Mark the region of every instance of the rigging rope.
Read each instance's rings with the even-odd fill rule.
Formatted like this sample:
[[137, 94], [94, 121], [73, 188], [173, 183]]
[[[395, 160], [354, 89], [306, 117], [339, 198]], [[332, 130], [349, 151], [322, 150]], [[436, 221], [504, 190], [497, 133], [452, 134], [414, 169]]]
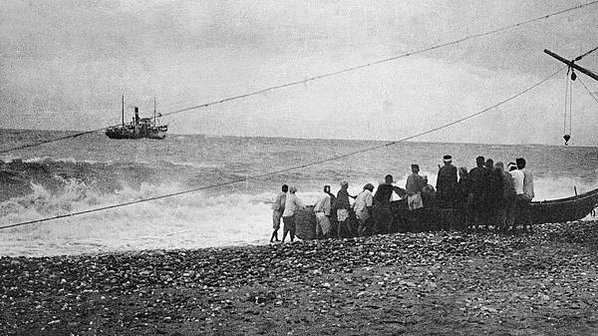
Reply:
[[579, 80], [582, 85], [586, 90], [591, 97], [598, 103], [598, 99], [586, 85], [581, 79], [581, 77], [578, 77]]
[[[569, 70], [567, 70], [567, 74], [565, 76], [565, 102], [563, 105], [563, 109], [565, 112], [563, 116], [563, 133], [566, 137], [567, 133], [567, 103], [569, 100]], [[565, 140], [565, 144], [566, 146], [568, 140], [566, 138]]]
[[[569, 134], [569, 139], [572, 135], [572, 101], [573, 97], [572, 93], [573, 87], [573, 82], [571, 82], [569, 88]], [[574, 81], [574, 74], [575, 74], [572, 69], [572, 81]]]
[[[514, 28], [542, 20], [590, 5], [598, 3], [598, 0], [555, 12], [525, 21], [482, 33], [474, 34], [459, 39], [406, 53], [374, 61], [369, 63], [346, 68], [341, 70], [311, 77], [309, 78], [263, 89], [258, 91], [220, 100], [189, 107], [169, 112], [163, 113], [164, 116], [188, 111], [226, 102], [229, 101], [261, 94], [267, 92], [301, 84], [316, 80], [338, 75], [376, 65], [419, 54], [464, 42], [473, 39], [495, 34]], [[582, 57], [592, 52], [593, 50], [583, 55]]]
[[[598, 49], [597, 47], [590, 50], [570, 61], [570, 65], [567, 72], [566, 81], [565, 95], [564, 108], [564, 115], [563, 138], [565, 141], [565, 146], [567, 146], [570, 139], [572, 135], [572, 98], [573, 82], [578, 78], [573, 67], [574, 62], [580, 61], [584, 57], [590, 54]], [[582, 81], [582, 84], [586, 89], [592, 98], [596, 99], [590, 91]], [[567, 113], [569, 113], [569, 126], [567, 131]], [[569, 81], [569, 73], [570, 74], [571, 84]]]
[[595, 48], [575, 58], [573, 61], [574, 62], [581, 60], [582, 58], [597, 50], [598, 50], [598, 47]]
[[[350, 72], [414, 55], [457, 44], [473, 39], [487, 36], [532, 23], [583, 8], [598, 3], [598, 0], [589, 2], [568, 8], [507, 26], [481, 33], [471, 35], [455, 40], [391, 57], [378, 60], [365, 64], [349, 67], [336, 71], [315, 76], [302, 80], [295, 81], [284, 84], [269, 87], [252, 92], [201, 104], [168, 112], [162, 114], [163, 116], [170, 115], [224, 103], [257, 95], [272, 91], [302, 84], [309, 82]], [[18, 150], [34, 147], [44, 144], [63, 140], [97, 132], [119, 125], [118, 124], [93, 130], [81, 132], [43, 141], [2, 150], [0, 150], [0, 155]]]
[[122, 207], [140, 203], [163, 199], [204, 190], [213, 189], [238, 183], [247, 181], [251, 179], [255, 180], [309, 167], [332, 161], [338, 160], [363, 153], [372, 151], [391, 146], [435, 132], [465, 121], [488, 112], [525, 94], [549, 80], [565, 69], [567, 67], [563, 67], [556, 72], [527, 88], [493, 105], [482, 110], [451, 122], [398, 140], [354, 151], [320, 160], [309, 162], [301, 165], [285, 168], [267, 173], [239, 178], [226, 182], [190, 189], [168, 194], [116, 204], [50, 217], [34, 220], [17, 223], [4, 226], [0, 226], [0, 230], [50, 221], [63, 218], [70, 217]]

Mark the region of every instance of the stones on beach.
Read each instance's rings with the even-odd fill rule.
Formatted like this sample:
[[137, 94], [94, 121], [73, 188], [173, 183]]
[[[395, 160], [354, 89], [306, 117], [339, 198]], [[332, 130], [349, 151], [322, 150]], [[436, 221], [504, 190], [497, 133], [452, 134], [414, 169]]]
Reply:
[[[465, 316], [499, 315], [510, 305], [518, 305], [530, 310], [546, 307], [579, 310], [589, 306], [578, 295], [593, 294], [595, 273], [590, 273], [597, 256], [575, 252], [564, 256], [543, 248], [547, 243], [572, 241], [576, 244], [593, 245], [598, 237], [597, 222], [539, 225], [535, 234], [505, 235], [490, 233], [430, 233], [402, 234], [337, 240], [309, 241], [263, 246], [183, 251], [146, 251], [135, 253], [36, 258], [0, 258], [0, 307], [9, 318], [0, 328], [22, 329], [43, 324], [46, 331], [69, 327], [67, 323], [78, 322], [69, 328], [78, 330], [92, 322], [94, 326], [110, 321], [126, 330], [131, 327], [142, 328], [143, 323], [164, 323], [172, 325], [198, 320], [204, 326], [225, 316], [261, 316], [276, 307], [308, 310], [318, 316], [343, 316], [349, 310], [361, 311], [384, 310], [390, 306], [401, 311], [407, 321], [420, 306], [418, 302], [430, 298], [441, 301], [457, 291], [465, 297], [452, 305]], [[520, 251], [542, 251], [533, 256]], [[525, 284], [525, 288], [516, 287], [510, 282]], [[582, 290], [577, 284], [591, 284]]]
[[[245, 294], [243, 300], [257, 304], [261, 304], [270, 303], [274, 301], [281, 296], [277, 296], [275, 292], [271, 291], [260, 291], [258, 292], [250, 292]], [[230, 299], [229, 301], [228, 299], [227, 303], [231, 303]]]

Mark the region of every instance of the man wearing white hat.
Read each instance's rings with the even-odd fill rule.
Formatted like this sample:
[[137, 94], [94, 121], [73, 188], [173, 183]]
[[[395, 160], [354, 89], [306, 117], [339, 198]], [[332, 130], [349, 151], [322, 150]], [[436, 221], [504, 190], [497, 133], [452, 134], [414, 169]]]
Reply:
[[440, 167], [438, 174], [436, 188], [436, 201], [438, 205], [443, 208], [454, 208], [454, 203], [456, 198], [455, 195], [458, 179], [457, 168], [452, 165], [452, 155], [444, 155], [443, 160], [444, 166]]

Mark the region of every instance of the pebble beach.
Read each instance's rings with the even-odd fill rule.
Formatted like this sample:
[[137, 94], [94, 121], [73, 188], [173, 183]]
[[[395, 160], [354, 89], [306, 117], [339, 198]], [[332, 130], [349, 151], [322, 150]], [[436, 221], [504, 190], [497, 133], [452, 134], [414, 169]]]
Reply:
[[598, 221], [581, 221], [568, 223], [539, 225], [533, 233], [510, 234], [446, 232], [397, 234], [339, 240], [299, 241], [293, 243], [211, 249], [142, 251], [125, 253], [33, 258], [23, 257], [0, 257], [0, 307], [3, 317], [0, 321], [0, 334], [7, 335], [334, 335], [427, 335], [450, 334], [473, 335], [485, 334], [508, 335], [595, 335], [598, 331], [598, 277], [596, 273], [598, 237]]

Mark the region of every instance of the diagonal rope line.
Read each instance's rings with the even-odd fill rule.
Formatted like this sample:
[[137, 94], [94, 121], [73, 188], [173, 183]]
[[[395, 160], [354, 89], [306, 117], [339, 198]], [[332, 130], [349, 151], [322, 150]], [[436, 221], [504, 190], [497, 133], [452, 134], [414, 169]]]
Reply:
[[451, 122], [428, 130], [387, 143], [358, 150], [320, 160], [313, 161], [300, 165], [286, 168], [262, 174], [234, 179], [230, 181], [186, 190], [168, 194], [116, 204], [50, 217], [1, 226], [0, 230], [38, 223], [64, 218], [71, 217], [112, 209], [123, 207], [135, 204], [148, 202], [172, 197], [220, 187], [227, 186], [246, 181], [251, 179], [255, 180], [309, 167], [332, 161], [340, 160], [352, 156], [388, 147], [438, 131], [473, 118], [488, 112], [517, 98], [525, 94], [549, 80], [565, 69], [567, 67], [563, 67], [556, 72], [531, 86], [493, 105], [482, 110]]
[[[598, 3], [598, 0], [589, 2], [524, 21], [485, 32], [471, 35], [455, 40], [395, 56], [374, 61], [369, 63], [346, 68], [336, 71], [315, 76], [305, 79], [269, 87], [255, 91], [206, 103], [201, 104], [164, 113], [161, 115], [165, 116], [207, 107], [232, 101], [250, 97], [272, 91], [295, 86], [309, 82], [350, 72], [407, 57], [450, 46], [458, 44], [469, 40], [499, 33], [511, 29], [526, 25], [583, 8]], [[0, 150], [0, 154], [3, 154], [22, 149], [34, 147], [44, 144], [76, 137], [87, 134], [98, 132], [112, 126], [106, 127], [65, 136], [36, 143]]]
[[576, 62], [580, 60], [584, 57], [597, 50], [598, 50], [598, 47], [595, 48], [575, 58], [573, 61]]
[[580, 82], [582, 85], [586, 90], [591, 97], [598, 103], [598, 99], [591, 91], [581, 79], [582, 78], [578, 77], [577, 78]]
[[233, 100], [244, 98], [265, 93], [271, 91], [306, 83], [306, 82], [313, 81], [350, 72], [368, 67], [423, 53], [437, 49], [461, 43], [465, 41], [499, 33], [514, 28], [550, 18], [550, 17], [562, 14], [594, 4], [598, 3], [597, 0], [538, 17], [525, 21], [486, 32], [470, 35], [456, 40], [409, 52], [399, 55], [374, 61], [369, 63], [346, 68], [341, 70], [311, 77], [309, 78], [263, 89], [257, 91], [219, 100], [198, 105], [169, 112], [162, 115], [171, 115], [196, 109], [208, 107], [212, 105], [219, 104]]
[[23, 145], [15, 147], [0, 151], [0, 154], [5, 154], [17, 150], [30, 148], [39, 146], [45, 144], [59, 141], [74, 138], [81, 136], [101, 131], [109, 127], [102, 128], [88, 131], [80, 132], [73, 134], [63, 136], [37, 142]]

